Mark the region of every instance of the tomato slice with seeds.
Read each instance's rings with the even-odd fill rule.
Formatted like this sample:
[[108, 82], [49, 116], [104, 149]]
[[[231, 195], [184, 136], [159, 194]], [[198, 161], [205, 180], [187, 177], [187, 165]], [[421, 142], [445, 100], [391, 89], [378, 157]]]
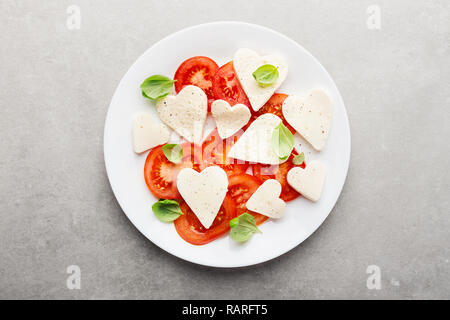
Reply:
[[238, 79], [233, 66], [233, 62], [229, 62], [220, 68], [215, 75], [213, 81], [213, 91], [216, 99], [221, 99], [226, 101], [232, 106], [236, 104], [244, 104], [251, 108], [250, 103]]
[[210, 108], [211, 104], [215, 99], [213, 89], [213, 79], [216, 73], [219, 68], [215, 61], [207, 57], [202, 56], [198, 56], [189, 59], [183, 62], [175, 73], [174, 79], [176, 80], [175, 87], [176, 92], [179, 93], [186, 85], [194, 85], [202, 89], [208, 97], [208, 107]]
[[148, 188], [155, 197], [159, 199], [180, 199], [181, 197], [176, 186], [176, 179], [180, 171], [184, 168], [192, 168], [197, 171], [201, 171], [203, 167], [201, 160], [201, 155], [199, 147], [189, 143], [185, 143], [180, 146], [183, 148], [183, 158], [181, 163], [175, 164], [169, 161], [164, 154], [161, 146], [152, 149], [146, 159], [144, 170], [145, 181]]
[[247, 212], [253, 215], [256, 221], [257, 225], [259, 225], [266, 221], [268, 217], [255, 212], [251, 211], [246, 208], [246, 204], [248, 200], [259, 187], [261, 185], [261, 181], [257, 178], [253, 176], [246, 174], [242, 174], [238, 175], [234, 175], [229, 177], [229, 181], [228, 194], [232, 197], [236, 204], [237, 217], [246, 212]]
[[228, 176], [238, 174], [245, 173], [249, 166], [248, 162], [244, 162], [240, 160], [229, 158], [226, 156], [232, 147], [237, 141], [243, 133], [243, 130], [230, 137], [224, 140], [221, 139], [218, 133], [217, 129], [214, 129], [204, 142], [202, 146], [203, 161], [206, 166], [210, 166], [215, 165], [220, 166], [226, 172]]
[[[294, 155], [298, 155], [298, 152], [294, 149], [292, 154], [286, 162], [279, 165], [272, 165], [256, 164], [252, 166], [253, 175], [262, 181], [270, 179], [275, 179], [279, 181], [282, 187], [282, 192], [280, 198], [287, 202], [297, 198], [301, 195], [290, 186], [287, 181], [287, 175], [290, 170], [295, 166], [292, 161]], [[306, 168], [305, 163], [304, 163], [298, 167]]]
[[288, 95], [280, 93], [275, 93], [269, 100], [261, 109], [256, 112], [253, 112], [249, 124], [247, 124], [246, 128], [255, 120], [260, 116], [266, 113], [271, 113], [276, 115], [282, 120], [284, 125], [294, 134], [297, 131], [291, 126], [289, 124], [285, 119], [282, 112], [282, 106]]
[[227, 194], [223, 203], [212, 225], [209, 229], [205, 229], [194, 213], [185, 202], [180, 203], [180, 207], [183, 213], [174, 223], [177, 233], [186, 241], [194, 245], [204, 245], [213, 241], [227, 233], [230, 230], [229, 221], [236, 217], [236, 208], [233, 199]]

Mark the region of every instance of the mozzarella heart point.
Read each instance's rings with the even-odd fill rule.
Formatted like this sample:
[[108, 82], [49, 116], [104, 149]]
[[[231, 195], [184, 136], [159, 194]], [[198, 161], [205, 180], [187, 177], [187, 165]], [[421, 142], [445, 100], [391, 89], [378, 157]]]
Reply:
[[[272, 96], [278, 88], [279, 88], [286, 78], [288, 73], [288, 66], [286, 62], [283, 58], [271, 55], [261, 56], [253, 50], [247, 49], [239, 49], [234, 56], [233, 65], [241, 85], [249, 100], [254, 111], [258, 111]], [[278, 68], [279, 76], [275, 83], [265, 87], [259, 85], [253, 76], [253, 73], [260, 67], [267, 64], [273, 65]]]
[[148, 113], [139, 113], [134, 116], [133, 132], [134, 150], [137, 153], [142, 153], [157, 146], [167, 143], [169, 141], [171, 132], [165, 125], [158, 123], [154, 122], [151, 115]]
[[264, 182], [256, 191], [247, 202], [246, 207], [250, 210], [275, 219], [279, 219], [283, 216], [285, 212], [286, 204], [280, 197], [282, 189], [281, 185], [276, 179], [271, 179]]
[[217, 127], [219, 136], [223, 139], [228, 138], [238, 132], [243, 126], [247, 124], [250, 119], [251, 115], [249, 108], [245, 105], [241, 104], [237, 104], [232, 107], [229, 104], [229, 103], [223, 100], [217, 100], [213, 102], [211, 108], [211, 112], [215, 120]]
[[231, 149], [228, 154], [229, 157], [245, 161], [266, 164], [279, 164], [284, 162], [287, 160], [282, 160], [274, 153], [272, 145], [272, 136], [275, 129], [281, 123], [281, 119], [277, 116], [271, 113], [267, 113], [260, 116], [253, 122]]
[[207, 168], [200, 173], [190, 168], [186, 168], [180, 171], [177, 178], [177, 187], [180, 194], [205, 228], [209, 229], [213, 223], [225, 198], [228, 188], [228, 180], [227, 175], [223, 169], [217, 166], [212, 166]]
[[300, 193], [306, 198], [314, 202], [317, 202], [321, 196], [326, 174], [326, 167], [321, 163], [317, 161], [311, 161], [304, 169], [297, 167], [292, 168], [288, 173], [287, 178], [288, 184], [298, 192]]
[[286, 120], [315, 150], [320, 151], [324, 148], [329, 135], [333, 113], [333, 105], [328, 95], [324, 92], [320, 90], [313, 90], [305, 99], [297, 96], [290, 96], [284, 101], [282, 109], [283, 114]]
[[203, 90], [195, 86], [188, 85], [181, 90], [176, 96], [170, 95], [158, 101], [156, 107], [159, 117], [163, 122], [174, 130], [181, 136], [190, 142], [201, 144], [203, 137], [203, 131], [207, 115], [207, 110], [208, 100], [206, 95]]

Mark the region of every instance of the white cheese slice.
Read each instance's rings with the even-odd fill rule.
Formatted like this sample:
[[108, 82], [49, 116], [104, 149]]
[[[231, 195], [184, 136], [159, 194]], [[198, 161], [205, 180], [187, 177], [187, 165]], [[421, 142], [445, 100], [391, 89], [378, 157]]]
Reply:
[[288, 173], [287, 178], [288, 184], [298, 192], [300, 193], [306, 198], [314, 202], [316, 202], [320, 199], [322, 192], [323, 187], [326, 174], [326, 167], [320, 162], [316, 161], [312, 161], [307, 164], [306, 168], [296, 167], [292, 168]]
[[241, 104], [237, 104], [231, 107], [227, 101], [221, 100], [217, 100], [212, 103], [211, 110], [212, 114], [217, 126], [219, 136], [223, 139], [228, 138], [239, 131], [243, 126], [247, 124], [250, 119], [251, 115], [249, 108], [245, 105]]
[[[234, 56], [233, 65], [239, 80], [249, 100], [254, 111], [258, 111], [272, 96], [278, 88], [279, 88], [286, 78], [288, 73], [288, 66], [286, 62], [283, 58], [272, 55], [260, 56], [255, 51], [248, 49], [239, 49]], [[278, 68], [279, 76], [278, 80], [271, 85], [264, 87], [260, 86], [254, 78], [253, 73], [260, 67], [267, 64], [273, 65]]]
[[148, 113], [139, 113], [134, 116], [133, 133], [134, 151], [137, 153], [141, 153], [146, 151], [157, 146], [167, 143], [169, 141], [171, 132], [164, 124], [154, 122], [151, 115]]
[[285, 162], [278, 157], [273, 150], [272, 143], [272, 135], [276, 127], [280, 124], [281, 120], [278, 116], [270, 113], [262, 115], [255, 120], [230, 150], [228, 154], [229, 157], [245, 161], [266, 164], [279, 164]]
[[294, 96], [290, 96], [284, 101], [282, 109], [285, 119], [304, 139], [308, 141], [315, 150], [321, 151], [325, 145], [329, 134], [333, 113], [333, 106], [329, 97], [326, 93], [320, 90], [314, 90], [305, 98]]
[[225, 198], [228, 188], [228, 180], [227, 175], [223, 169], [217, 166], [212, 166], [207, 168], [200, 173], [190, 168], [186, 168], [180, 171], [177, 178], [177, 187], [181, 195], [191, 209], [205, 228], [209, 229], [214, 221]]
[[246, 207], [250, 210], [275, 219], [279, 219], [284, 215], [286, 204], [280, 197], [282, 190], [281, 184], [275, 179], [271, 179], [264, 182], [249, 199], [246, 204]]
[[176, 96], [170, 95], [158, 101], [156, 106], [159, 117], [163, 122], [174, 130], [180, 135], [190, 142], [201, 144], [203, 137], [203, 131], [207, 115], [207, 97], [203, 90], [195, 86], [190, 85], [183, 88]]

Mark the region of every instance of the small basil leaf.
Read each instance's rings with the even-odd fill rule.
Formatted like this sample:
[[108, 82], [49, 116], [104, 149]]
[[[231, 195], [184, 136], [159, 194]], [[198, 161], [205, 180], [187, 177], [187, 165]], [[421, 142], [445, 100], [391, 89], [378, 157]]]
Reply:
[[157, 202], [152, 206], [152, 210], [155, 215], [160, 221], [169, 223], [174, 221], [180, 217], [183, 213], [177, 201], [173, 200], [161, 200]]
[[232, 239], [238, 242], [246, 242], [251, 238], [254, 233], [263, 233], [256, 227], [256, 222], [253, 216], [247, 213], [245, 213], [240, 216], [230, 221], [230, 226], [231, 228], [230, 235]]
[[272, 135], [272, 144], [273, 150], [278, 157], [282, 160], [286, 160], [290, 155], [294, 147], [294, 136], [286, 126], [281, 122], [279, 126], [275, 129]]
[[230, 221], [230, 228], [232, 228], [238, 225], [239, 223], [239, 217], [237, 217], [231, 220]]
[[176, 164], [180, 163], [182, 160], [183, 154], [183, 150], [181, 146], [177, 144], [167, 144], [162, 147], [162, 149], [164, 154], [169, 161]]
[[252, 230], [256, 233], [263, 233], [257, 228], [255, 219], [252, 215], [248, 213], [245, 213], [239, 217], [239, 225], [240, 225], [247, 228]]
[[153, 100], [156, 100], [164, 97], [171, 93], [173, 86], [175, 81], [164, 76], [160, 75], [155, 75], [148, 78], [142, 83], [140, 87], [142, 91], [142, 95], [146, 98]]
[[298, 155], [295, 155], [293, 159], [292, 158], [292, 163], [295, 165], [302, 165], [305, 161], [305, 155], [302, 151], [302, 153]]
[[240, 242], [245, 242], [249, 240], [252, 236], [254, 233], [252, 230], [241, 226], [239, 225], [231, 229], [230, 234], [231, 238], [235, 241]]
[[274, 83], [278, 80], [279, 76], [279, 74], [278, 70], [275, 66], [268, 64], [267, 64], [258, 68], [253, 74], [253, 76], [260, 86], [264, 86], [263, 87], [272, 85]]

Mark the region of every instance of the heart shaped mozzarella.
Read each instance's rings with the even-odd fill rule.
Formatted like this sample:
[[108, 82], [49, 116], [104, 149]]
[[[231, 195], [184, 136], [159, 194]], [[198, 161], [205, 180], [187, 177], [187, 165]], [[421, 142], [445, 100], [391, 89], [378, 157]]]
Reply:
[[[254, 51], [249, 49], [241, 49], [236, 52], [233, 62], [233, 65], [239, 80], [249, 100], [254, 111], [258, 111], [272, 96], [278, 88], [279, 88], [286, 78], [288, 73], [288, 66], [283, 58], [271, 55], [261, 56]], [[279, 76], [278, 80], [272, 85], [265, 87], [259, 85], [253, 76], [253, 74], [257, 69], [266, 64], [270, 64], [278, 68]]]
[[277, 180], [271, 179], [264, 182], [249, 199], [246, 204], [246, 207], [250, 210], [275, 219], [279, 219], [284, 215], [286, 204], [283, 200], [279, 198], [282, 190], [281, 184]]
[[320, 199], [321, 195], [326, 174], [326, 167], [321, 163], [317, 161], [312, 161], [306, 166], [306, 170], [299, 167], [294, 167], [288, 172], [287, 179], [289, 185], [294, 188], [297, 192], [301, 193], [304, 197], [312, 201], [316, 202]]
[[209, 229], [214, 221], [225, 198], [225, 196], [228, 190], [228, 180], [227, 175], [223, 169], [217, 166], [212, 166], [207, 168], [200, 173], [190, 168], [186, 168], [180, 171], [177, 178], [177, 187], [181, 195], [191, 209], [205, 228]]
[[333, 112], [333, 107], [330, 99], [325, 92], [319, 90], [315, 90], [310, 93], [306, 99], [294, 96], [290, 96], [284, 101], [282, 109], [286, 121], [306, 140], [310, 143], [315, 150], [321, 151], [325, 145], [329, 134]]
[[245, 161], [266, 164], [279, 164], [285, 162], [278, 157], [273, 150], [272, 145], [272, 135], [276, 127], [280, 124], [281, 120], [278, 116], [270, 113], [262, 115], [255, 120], [230, 150], [228, 154], [229, 157]]
[[231, 136], [240, 130], [243, 126], [247, 124], [250, 119], [251, 115], [249, 108], [245, 105], [241, 104], [237, 104], [232, 107], [229, 104], [229, 103], [223, 100], [217, 100], [213, 102], [211, 107], [211, 111], [216, 123], [219, 135], [223, 140]]
[[168, 142], [170, 137], [170, 131], [165, 125], [158, 123], [153, 122], [151, 114], [146, 113], [140, 113], [135, 115], [134, 120], [133, 130], [134, 150], [137, 153], [141, 153], [157, 146], [164, 144]]
[[170, 95], [158, 101], [156, 107], [159, 117], [163, 122], [174, 130], [180, 135], [190, 142], [201, 144], [203, 137], [203, 131], [207, 114], [207, 97], [203, 90], [195, 86], [190, 85], [185, 87], [175, 96]]

